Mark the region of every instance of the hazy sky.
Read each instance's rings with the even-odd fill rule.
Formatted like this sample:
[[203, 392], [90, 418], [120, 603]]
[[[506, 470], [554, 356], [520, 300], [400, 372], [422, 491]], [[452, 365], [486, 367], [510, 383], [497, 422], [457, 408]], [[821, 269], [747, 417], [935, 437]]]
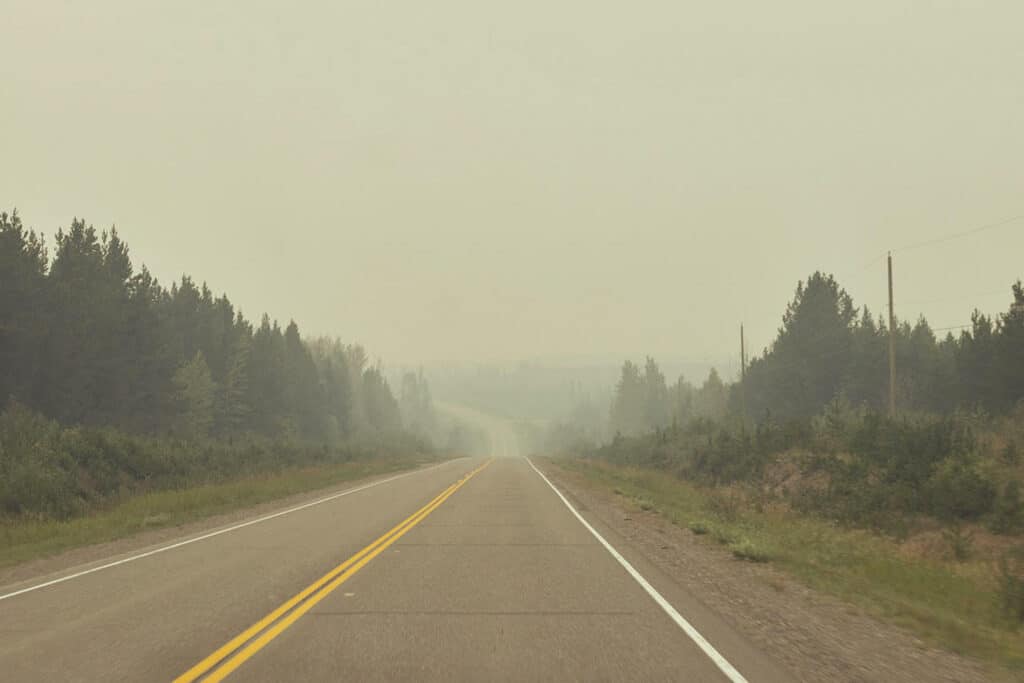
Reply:
[[[134, 252], [165, 283], [185, 271], [227, 293], [250, 316], [294, 317], [305, 333], [337, 333], [391, 362], [650, 353], [697, 359], [734, 357], [740, 319], [758, 350], [770, 341], [797, 280], [815, 269], [833, 270], [858, 302], [882, 311], [885, 251], [1024, 214], [1024, 2], [878, 0], [851, 2], [432, 2], [64, 2], [0, 0], [0, 206], [18, 208], [28, 224], [50, 234], [77, 214], [100, 228], [116, 224]], [[935, 327], [967, 323], [970, 308], [1004, 309], [1011, 281], [1024, 275], [1023, 221], [935, 246], [897, 253], [897, 314], [925, 313]]]

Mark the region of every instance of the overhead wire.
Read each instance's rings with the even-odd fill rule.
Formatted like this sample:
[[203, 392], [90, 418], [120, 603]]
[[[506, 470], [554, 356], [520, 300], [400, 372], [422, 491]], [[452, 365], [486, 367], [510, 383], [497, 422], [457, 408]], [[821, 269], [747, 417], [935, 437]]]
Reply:
[[[1006, 226], [1018, 221], [1024, 220], [1024, 214], [1020, 214], [995, 222], [986, 224], [969, 229], [914, 243], [894, 249], [889, 253], [901, 253], [949, 242]], [[903, 302], [904, 305], [937, 303], [955, 300], [960, 300], [1004, 293], [1005, 289], [988, 291], [972, 295], [961, 295], [936, 299], [922, 300], [911, 300]], [[856, 275], [886, 258], [886, 254], [874, 258], [848, 275]], [[970, 328], [970, 324], [937, 328], [932, 331], [941, 331]]]
[[1002, 227], [1014, 222], [1024, 219], [1024, 214], [1020, 214], [994, 223], [990, 223], [967, 230], [932, 239], [919, 242], [908, 245], [892, 250], [894, 253], [899, 252], [903, 252], [943, 243], [982, 232]]
[[[851, 279], [879, 263], [885, 261], [889, 253], [901, 253], [944, 243], [1003, 227], [1018, 221], [1024, 220], [1024, 214], [1019, 214], [1006, 219], [935, 238], [913, 243], [891, 250], [887, 253], [877, 255], [861, 265], [843, 275], [844, 279]], [[909, 305], [916, 304], [940, 303], [947, 301], [993, 295], [1006, 291], [1002, 289], [988, 291], [972, 295], [960, 295], [938, 299], [920, 300], [910, 300], [902, 303]], [[965, 324], [932, 328], [932, 332], [938, 332], [972, 328], [972, 324]], [[769, 350], [770, 345], [763, 350]]]

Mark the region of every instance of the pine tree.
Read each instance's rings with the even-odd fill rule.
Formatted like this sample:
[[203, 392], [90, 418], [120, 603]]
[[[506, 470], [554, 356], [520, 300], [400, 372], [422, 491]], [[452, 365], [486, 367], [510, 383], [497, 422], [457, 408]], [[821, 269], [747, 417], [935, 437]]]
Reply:
[[52, 307], [47, 288], [46, 274], [48, 259], [44, 242], [35, 232], [25, 230], [18, 214], [15, 210], [12, 214], [0, 213], [0, 406], [4, 405], [12, 396], [23, 402], [34, 403], [39, 399], [39, 372], [43, 362], [41, 343], [45, 336]]
[[251, 360], [251, 340], [248, 335], [242, 334], [237, 337], [231, 352], [226, 373], [219, 394], [217, 428], [224, 433], [236, 433], [243, 430], [251, 417], [252, 408], [249, 404], [249, 376]]
[[616, 387], [610, 414], [610, 424], [612, 432], [624, 435], [634, 435], [644, 432], [644, 391], [639, 369], [632, 361], [627, 360], [623, 365], [620, 379]]
[[1000, 315], [999, 330], [997, 345], [997, 362], [999, 373], [998, 395], [995, 402], [1001, 410], [1010, 410], [1024, 399], [1024, 286], [1019, 279], [1012, 287], [1013, 300], [1008, 311]]
[[718, 420], [726, 415], [727, 395], [725, 386], [716, 369], [712, 367], [708, 377], [698, 391], [695, 400], [697, 415]]
[[324, 404], [319, 375], [310, 353], [302, 340], [296, 323], [292, 320], [284, 332], [284, 363], [285, 391], [288, 417], [306, 438], [322, 438], [326, 426]]
[[369, 426], [380, 433], [387, 433], [396, 431], [401, 428], [401, 419], [398, 404], [391, 392], [386, 380], [378, 367], [366, 369], [363, 376], [363, 399]]
[[663, 428], [669, 424], [669, 410], [668, 391], [664, 375], [652, 357], [646, 359], [644, 374], [642, 379], [643, 391], [643, 427], [645, 431]]
[[178, 425], [180, 433], [188, 439], [203, 439], [210, 433], [214, 417], [214, 407], [217, 389], [201, 351], [197, 351], [193, 359], [185, 363], [176, 371], [172, 381], [179, 407], [179, 420]]

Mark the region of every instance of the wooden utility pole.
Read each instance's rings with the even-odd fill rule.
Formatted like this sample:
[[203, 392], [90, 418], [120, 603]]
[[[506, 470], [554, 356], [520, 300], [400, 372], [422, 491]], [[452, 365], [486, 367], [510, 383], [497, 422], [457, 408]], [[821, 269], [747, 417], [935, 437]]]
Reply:
[[746, 402], [745, 379], [745, 373], [746, 359], [745, 350], [744, 327], [741, 322], [740, 329], [741, 357], [741, 377], [740, 388], [741, 402], [742, 420], [745, 427], [747, 417]]
[[889, 414], [892, 419], [896, 416], [896, 407], [895, 392], [896, 380], [895, 357], [895, 319], [893, 307], [893, 264], [891, 252], [888, 253], [888, 279], [889, 323], [888, 327], [889, 347]]

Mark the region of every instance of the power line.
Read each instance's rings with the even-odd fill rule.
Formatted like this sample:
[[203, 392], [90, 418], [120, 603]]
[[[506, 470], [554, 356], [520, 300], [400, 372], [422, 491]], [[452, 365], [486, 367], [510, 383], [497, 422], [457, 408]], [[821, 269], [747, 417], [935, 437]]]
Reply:
[[[943, 243], [982, 232], [1002, 227], [1019, 220], [1024, 219], [1024, 214], [1019, 214], [1001, 221], [980, 226], [971, 229], [908, 245], [890, 250], [892, 253], [903, 252]], [[854, 269], [841, 274], [843, 279], [852, 279], [872, 267], [886, 260], [886, 253], [876, 255], [876, 256]]]
[[855, 269], [844, 273], [840, 273], [839, 278], [845, 280], [854, 279], [870, 268], [882, 262], [886, 259], [886, 254], [883, 253], [874, 257], [869, 261], [864, 263]]
[[998, 222], [984, 225], [968, 230], [925, 241], [915, 243], [893, 250], [895, 252], [902, 252], [912, 250], [946, 242], [1001, 227], [1024, 218], [1024, 213]]
[[969, 300], [984, 296], [993, 296], [998, 294], [1006, 296], [1007, 292], [1007, 288], [1001, 288], [997, 290], [991, 290], [984, 292], [980, 292], [972, 294], [960, 295], [935, 299], [915, 300], [911, 300], [903, 303], [917, 305], [924, 304], [941, 303], [951, 301]]

